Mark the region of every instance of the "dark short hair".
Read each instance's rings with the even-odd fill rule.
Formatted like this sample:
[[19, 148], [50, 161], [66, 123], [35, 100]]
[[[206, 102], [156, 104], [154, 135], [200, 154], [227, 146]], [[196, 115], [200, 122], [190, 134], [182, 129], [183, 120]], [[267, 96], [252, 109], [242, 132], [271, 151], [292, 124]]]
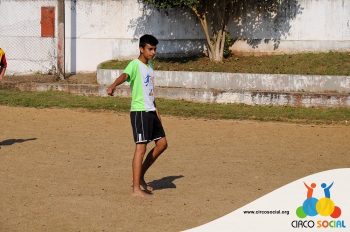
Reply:
[[146, 34], [142, 36], [141, 35], [139, 43], [139, 47], [145, 47], [146, 44], [153, 45], [151, 46], [156, 46], [158, 44], [158, 40], [153, 36], [148, 34]]

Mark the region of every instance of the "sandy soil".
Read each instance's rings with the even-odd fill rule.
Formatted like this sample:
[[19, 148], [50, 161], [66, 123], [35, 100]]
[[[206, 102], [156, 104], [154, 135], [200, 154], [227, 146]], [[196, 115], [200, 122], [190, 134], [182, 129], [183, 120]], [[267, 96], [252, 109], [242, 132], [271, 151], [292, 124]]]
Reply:
[[185, 119], [170, 117], [163, 117], [164, 124], [170, 147], [149, 172], [147, 179], [155, 187], [154, 196], [148, 199], [131, 198], [131, 163], [134, 146], [132, 141], [129, 115], [110, 112], [92, 112], [81, 110], [17, 108], [0, 106], [0, 231], [8, 232], [16, 231], [177, 231], [197, 226], [224, 215], [285, 184], [309, 174], [325, 170], [350, 166], [350, 126], [298, 125], [294, 124], [247, 121]]

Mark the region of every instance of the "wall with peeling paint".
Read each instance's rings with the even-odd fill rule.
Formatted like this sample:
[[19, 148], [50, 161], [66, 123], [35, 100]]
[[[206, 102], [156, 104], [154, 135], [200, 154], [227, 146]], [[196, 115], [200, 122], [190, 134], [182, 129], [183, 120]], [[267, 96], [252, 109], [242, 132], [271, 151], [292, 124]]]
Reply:
[[[285, 106], [322, 107], [350, 107], [350, 76], [337, 76], [315, 75], [262, 74], [224, 73], [165, 71], [157, 71], [155, 74], [155, 93], [157, 97], [172, 99], [214, 103], [235, 103], [251, 105], [281, 105]], [[97, 82], [104, 88], [97, 94], [101, 96], [106, 96], [106, 86], [110, 85], [124, 70], [111, 70], [97, 69]], [[115, 96], [130, 96], [130, 92], [129, 83], [124, 83], [116, 89]]]

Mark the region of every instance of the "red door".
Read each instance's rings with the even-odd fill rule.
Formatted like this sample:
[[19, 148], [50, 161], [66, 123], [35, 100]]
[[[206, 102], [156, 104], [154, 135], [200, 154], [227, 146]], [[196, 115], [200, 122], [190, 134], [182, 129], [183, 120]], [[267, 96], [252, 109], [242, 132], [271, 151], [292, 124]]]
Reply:
[[54, 37], [55, 35], [55, 7], [41, 7], [41, 37]]

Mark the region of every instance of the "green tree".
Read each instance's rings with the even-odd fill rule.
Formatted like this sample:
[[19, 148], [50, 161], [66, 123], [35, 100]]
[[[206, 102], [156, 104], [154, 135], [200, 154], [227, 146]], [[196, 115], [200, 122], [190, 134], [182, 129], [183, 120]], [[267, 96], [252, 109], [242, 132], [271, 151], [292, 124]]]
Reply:
[[[222, 61], [224, 55], [225, 41], [227, 37], [229, 20], [233, 18], [239, 18], [241, 13], [250, 11], [258, 14], [262, 17], [256, 17], [259, 21], [252, 19], [255, 25], [248, 25], [250, 31], [254, 30], [258, 27], [262, 25], [262, 20], [269, 19], [271, 24], [277, 27], [282, 26], [287, 29], [289, 25], [279, 25], [280, 23], [285, 24], [289, 20], [284, 20], [289, 17], [294, 18], [299, 11], [299, 7], [296, 0], [140, 0], [144, 3], [154, 7], [159, 10], [166, 10], [172, 8], [182, 8], [189, 9], [198, 18], [203, 32], [205, 36], [207, 49], [209, 58], [213, 61]], [[265, 38], [265, 42], [270, 40], [274, 40], [278, 46], [279, 42], [276, 42], [276, 38]], [[249, 41], [250, 37], [246, 40], [253, 45], [257, 41]]]
[[[151, 5], [160, 10], [163, 9], [165, 10], [171, 8], [189, 8], [195, 15], [198, 19], [200, 23], [206, 39], [206, 43], [208, 51], [209, 58], [214, 61], [222, 61], [224, 50], [225, 39], [227, 31], [227, 26], [234, 1], [222, 0], [143, 0], [144, 3]], [[215, 18], [211, 17], [215, 15]]]

